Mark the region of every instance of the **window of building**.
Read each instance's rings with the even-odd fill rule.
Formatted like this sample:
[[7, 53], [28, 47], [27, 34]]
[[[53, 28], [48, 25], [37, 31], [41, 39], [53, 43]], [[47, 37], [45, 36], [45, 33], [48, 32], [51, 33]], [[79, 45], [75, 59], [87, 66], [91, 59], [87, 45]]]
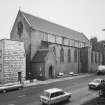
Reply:
[[66, 38], [64, 38], [63, 42], [64, 40], [63, 44], [64, 42], [64, 45], [69, 45], [69, 39]]
[[93, 63], [93, 51], [91, 54], [91, 63]]
[[85, 47], [85, 43], [81, 42], [80, 46], [82, 47], [80, 48]]
[[72, 50], [68, 49], [68, 62], [71, 62], [71, 51]]
[[48, 42], [56, 43], [55, 42], [55, 36], [50, 34], [48, 34]]
[[103, 43], [103, 47], [105, 48], [105, 43]]
[[97, 65], [97, 53], [95, 53], [95, 62]]
[[21, 38], [21, 34], [23, 33], [23, 24], [20, 20], [20, 22], [18, 22], [17, 27], [17, 33]]
[[62, 37], [58, 36], [56, 36], [56, 43], [61, 44], [62, 44]]
[[100, 65], [100, 52], [98, 58], [98, 62]]
[[2, 56], [2, 50], [0, 50], [0, 59]]
[[0, 73], [2, 70], [2, 64], [0, 64]]
[[70, 46], [74, 46], [74, 40], [70, 40], [69, 44], [70, 42]]
[[61, 48], [60, 53], [60, 62], [64, 62], [64, 50], [65, 49]]
[[43, 33], [43, 41], [48, 41], [48, 34], [47, 33]]
[[75, 47], [79, 47], [79, 42], [75, 41], [75, 43], [74, 41]]
[[81, 48], [81, 44], [82, 43], [78, 42], [78, 47]]
[[88, 45], [88, 43], [85, 43], [85, 47], [89, 46]]
[[75, 49], [74, 54], [74, 62], [77, 62], [77, 49]]
[[53, 52], [56, 57], [56, 49], [54, 45], [53, 50]]

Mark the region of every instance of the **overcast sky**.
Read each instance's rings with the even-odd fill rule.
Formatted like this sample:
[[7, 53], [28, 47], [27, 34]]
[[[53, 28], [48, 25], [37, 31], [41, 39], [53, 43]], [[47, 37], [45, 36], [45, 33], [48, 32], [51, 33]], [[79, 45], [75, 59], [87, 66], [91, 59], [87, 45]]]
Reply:
[[0, 0], [0, 39], [6, 38], [10, 38], [10, 32], [14, 23], [16, 16], [18, 12], [19, 8], [23, 11], [34, 15], [45, 19], [50, 21], [64, 26], [72, 29], [83, 33], [89, 38], [96, 36], [97, 36], [99, 40], [105, 40], [105, 31], [100, 31], [105, 28], [105, 0]]

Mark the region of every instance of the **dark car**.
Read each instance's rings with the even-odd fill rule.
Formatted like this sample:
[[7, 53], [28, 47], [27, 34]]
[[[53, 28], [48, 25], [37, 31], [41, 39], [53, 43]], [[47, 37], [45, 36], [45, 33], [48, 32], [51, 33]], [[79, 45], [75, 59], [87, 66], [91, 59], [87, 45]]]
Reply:
[[3, 92], [4, 93], [10, 90], [21, 89], [23, 88], [23, 85], [18, 82], [14, 83], [10, 83], [2, 85], [0, 85], [0, 92]]

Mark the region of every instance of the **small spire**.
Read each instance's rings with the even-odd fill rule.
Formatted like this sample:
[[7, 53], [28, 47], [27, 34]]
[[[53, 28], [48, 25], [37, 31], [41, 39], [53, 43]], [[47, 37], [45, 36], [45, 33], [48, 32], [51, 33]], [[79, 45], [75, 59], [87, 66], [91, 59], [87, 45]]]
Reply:
[[21, 11], [21, 6], [19, 6], [19, 11]]
[[21, 0], [17, 0], [19, 1], [19, 11], [21, 11]]

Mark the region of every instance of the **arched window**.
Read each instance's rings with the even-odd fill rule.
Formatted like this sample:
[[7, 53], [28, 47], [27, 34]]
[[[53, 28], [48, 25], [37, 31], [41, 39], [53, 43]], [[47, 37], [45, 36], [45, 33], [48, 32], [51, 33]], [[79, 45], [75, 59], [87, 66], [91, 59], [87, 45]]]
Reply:
[[97, 53], [95, 53], [95, 62], [97, 65]]
[[64, 50], [65, 49], [61, 48], [60, 53], [60, 62], [63, 62], [64, 60]]
[[68, 51], [68, 62], [71, 62], [71, 52], [69, 48]]
[[23, 24], [20, 20], [20, 22], [18, 22], [17, 27], [17, 33], [21, 38], [21, 34], [23, 33]]
[[100, 65], [100, 52], [98, 58], [98, 62]]
[[53, 50], [53, 52], [56, 57], [56, 49], [54, 45]]
[[93, 51], [91, 54], [91, 63], [93, 63]]
[[77, 49], [75, 49], [74, 54], [74, 62], [77, 62]]

